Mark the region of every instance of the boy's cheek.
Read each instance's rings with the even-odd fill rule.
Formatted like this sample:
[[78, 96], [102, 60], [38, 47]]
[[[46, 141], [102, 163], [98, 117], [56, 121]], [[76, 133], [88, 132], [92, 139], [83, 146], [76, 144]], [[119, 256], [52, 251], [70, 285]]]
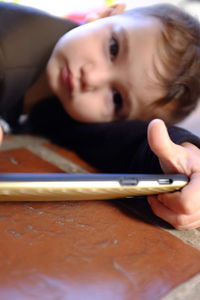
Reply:
[[56, 92], [58, 88], [58, 81], [59, 75], [58, 68], [55, 62], [52, 62], [50, 61], [47, 66], [46, 71], [48, 85], [49, 85], [52, 91], [52, 92], [56, 93]]

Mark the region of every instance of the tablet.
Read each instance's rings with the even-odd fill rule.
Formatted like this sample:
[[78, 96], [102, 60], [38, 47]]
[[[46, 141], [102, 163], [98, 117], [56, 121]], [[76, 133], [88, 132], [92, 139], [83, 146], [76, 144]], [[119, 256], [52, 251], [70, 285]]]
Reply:
[[177, 174], [164, 175], [152, 174], [77, 174], [55, 173], [48, 174], [44, 173], [0, 173], [0, 201], [49, 201], [94, 200], [99, 200], [131, 197], [172, 192], [180, 189], [188, 183], [188, 179], [185, 175]]

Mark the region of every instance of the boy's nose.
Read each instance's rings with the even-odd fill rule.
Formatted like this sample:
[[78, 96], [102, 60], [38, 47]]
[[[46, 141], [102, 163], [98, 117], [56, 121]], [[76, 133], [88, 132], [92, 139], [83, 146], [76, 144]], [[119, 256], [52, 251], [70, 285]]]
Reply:
[[91, 63], [88, 63], [84, 65], [81, 70], [81, 87], [83, 91], [95, 91], [93, 90], [99, 89], [106, 86], [108, 84], [109, 80], [109, 70], [106, 68], [102, 66], [97, 67], [95, 64]]

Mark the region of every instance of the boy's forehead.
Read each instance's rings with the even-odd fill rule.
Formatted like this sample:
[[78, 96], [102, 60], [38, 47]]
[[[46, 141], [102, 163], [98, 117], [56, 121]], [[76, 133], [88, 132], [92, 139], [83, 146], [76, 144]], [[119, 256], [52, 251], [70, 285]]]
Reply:
[[152, 33], [159, 34], [162, 30], [162, 26], [163, 26], [160, 21], [157, 18], [149, 16], [144, 16], [134, 15], [130, 17], [122, 14], [123, 15], [118, 15], [113, 17], [116, 18], [116, 21], [120, 22], [128, 32], [137, 31], [145, 31], [154, 34]]
[[101, 25], [106, 26], [104, 27], [109, 27], [113, 25], [118, 26], [116, 25], [122, 26], [125, 31], [129, 34], [136, 33], [145, 33], [152, 35], [160, 33], [162, 30], [162, 26], [161, 22], [157, 18], [149, 16], [143, 16], [136, 14], [130, 15], [121, 13], [123, 14], [121, 14], [116, 15], [107, 17], [88, 23], [84, 25], [85, 29], [88, 28], [96, 30], [101, 30]]

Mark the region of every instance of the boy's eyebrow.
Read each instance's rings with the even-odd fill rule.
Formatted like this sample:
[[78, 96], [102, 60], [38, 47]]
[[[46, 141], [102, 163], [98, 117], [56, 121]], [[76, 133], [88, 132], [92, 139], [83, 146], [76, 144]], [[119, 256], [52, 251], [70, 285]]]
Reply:
[[123, 54], [126, 54], [127, 57], [129, 57], [129, 49], [130, 49], [129, 45], [129, 41], [127, 31], [123, 26], [120, 26], [120, 28], [122, 39]]

